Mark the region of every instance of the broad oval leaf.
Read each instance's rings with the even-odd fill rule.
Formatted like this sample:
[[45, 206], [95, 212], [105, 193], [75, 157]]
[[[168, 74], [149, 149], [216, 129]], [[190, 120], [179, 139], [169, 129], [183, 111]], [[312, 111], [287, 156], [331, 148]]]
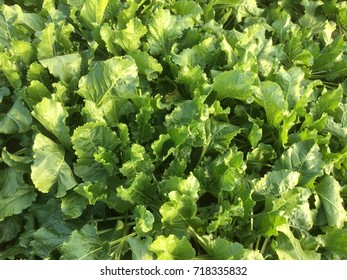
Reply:
[[68, 113], [61, 103], [52, 99], [44, 98], [36, 105], [32, 114], [45, 128], [57, 137], [62, 144], [66, 147], [71, 147], [71, 142], [69, 133], [69, 128], [66, 124], [66, 118], [68, 117]]
[[252, 86], [254, 82], [254, 77], [253, 73], [249, 72], [245, 72], [241, 70], [237, 69], [228, 71], [222, 73], [216, 77], [213, 84], [213, 88], [217, 91], [217, 99], [222, 100], [226, 98], [233, 98], [245, 101], [249, 100], [252, 96]]
[[104, 16], [105, 10], [108, 4], [109, 0], [86, 0], [81, 10], [80, 14], [81, 18], [91, 30], [95, 28], [102, 23]]
[[322, 181], [314, 188], [317, 193], [325, 211], [325, 212], [329, 226], [334, 226], [338, 228], [343, 228], [344, 224], [347, 220], [347, 213], [345, 209], [343, 200], [340, 194], [341, 188], [340, 184], [333, 177], [326, 175]]
[[316, 177], [322, 175], [323, 171], [322, 171], [324, 164], [322, 160], [322, 155], [321, 155], [319, 146], [312, 140], [308, 140], [306, 141], [298, 142], [291, 146], [280, 158], [275, 164], [273, 168], [275, 170], [281, 170], [285, 169], [299, 172], [300, 176], [298, 185], [312, 184]]
[[138, 79], [137, 67], [135, 62], [132, 58], [126, 57], [114, 57], [105, 61], [96, 63], [87, 75], [82, 77], [79, 82], [79, 87], [78, 94], [85, 98], [87, 100], [91, 100], [100, 105], [108, 99], [117, 98], [124, 98], [126, 99], [136, 97], [136, 88], [139, 82]]
[[195, 251], [194, 249], [186, 237], [182, 237], [180, 240], [177, 236], [171, 234], [167, 237], [161, 235], [156, 238], [148, 248], [157, 255], [157, 260], [184, 260], [193, 259], [195, 255]]
[[9, 111], [5, 114], [0, 113], [0, 133], [8, 134], [19, 133], [27, 132], [29, 130], [32, 123], [32, 118], [29, 111], [24, 105], [20, 99], [18, 98], [13, 105]]
[[23, 178], [23, 174], [18, 172], [10, 168], [4, 170], [0, 170], [0, 179], [1, 177], [0, 186], [0, 221], [2, 221], [6, 218], [14, 215], [19, 214], [24, 210], [31, 206], [35, 200], [37, 196], [34, 187], [30, 186], [26, 184]]
[[56, 197], [61, 197], [65, 195], [66, 191], [77, 185], [73, 174], [69, 166], [65, 161], [65, 152], [63, 147], [55, 143], [45, 136], [39, 133], [34, 139], [33, 152], [34, 164], [33, 162], [32, 169], [31, 178], [36, 188], [43, 193], [48, 193], [55, 185], [57, 186]]
[[96, 228], [94, 224], [87, 224], [79, 230], [74, 230], [68, 239], [63, 243], [61, 248], [62, 254], [62, 259], [71, 260], [95, 260], [108, 259], [108, 253], [109, 247], [107, 243], [102, 241], [96, 232]]
[[82, 59], [80, 53], [75, 53], [66, 55], [56, 56], [40, 60], [40, 63], [46, 68], [48, 68], [49, 72], [55, 77], [60, 79], [62, 81], [68, 83], [73, 79], [79, 78], [80, 74], [80, 68]]

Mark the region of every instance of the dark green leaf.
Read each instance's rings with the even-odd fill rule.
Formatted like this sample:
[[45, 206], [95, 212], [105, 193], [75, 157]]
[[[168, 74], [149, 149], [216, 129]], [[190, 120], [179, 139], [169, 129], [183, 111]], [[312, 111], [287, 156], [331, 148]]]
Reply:
[[108, 259], [108, 245], [101, 240], [97, 234], [96, 230], [95, 225], [91, 224], [87, 224], [79, 230], [74, 230], [68, 239], [63, 243], [61, 248], [62, 254], [62, 259], [69, 260], [97, 260]]
[[344, 207], [343, 200], [340, 195], [341, 187], [338, 181], [336, 181], [333, 177], [326, 175], [322, 181], [315, 187], [315, 191], [316, 191], [319, 197], [323, 207], [324, 208], [328, 223], [330, 226], [334, 226], [338, 228], [343, 228], [344, 224], [347, 219], [347, 213]]

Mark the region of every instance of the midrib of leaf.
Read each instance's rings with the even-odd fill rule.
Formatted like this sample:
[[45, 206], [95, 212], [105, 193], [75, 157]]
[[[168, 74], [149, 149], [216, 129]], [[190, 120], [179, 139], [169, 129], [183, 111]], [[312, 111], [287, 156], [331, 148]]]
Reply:
[[3, 17], [6, 29], [7, 32], [6, 32], [8, 36], [8, 37], [10, 40], [11, 42], [12, 40], [12, 39], [10, 31], [8, 27], [8, 24], [5, 17], [1, 11], [1, 16]]
[[[9, 180], [9, 176], [10, 178], [9, 174], [8, 177], [7, 175], [4, 183], [4, 187], [8, 184]], [[1, 190], [2, 190], [2, 189], [1, 188]]]
[[134, 192], [138, 193], [139, 195], [145, 199], [149, 200], [148, 201], [154, 209], [152, 210], [157, 210], [159, 207], [155, 200], [152, 197], [148, 196], [142, 192], [138, 191], [135, 187], [134, 190]]
[[103, 102], [103, 101], [108, 95], [108, 94], [111, 90], [116, 84], [119, 80], [118, 76], [117, 78], [109, 87], [105, 92], [99, 101], [98, 100], [97, 106], [100, 106]]
[[95, 152], [96, 150], [97, 152], [97, 149], [93, 142], [91, 138], [90, 133], [88, 135], [88, 139], [92, 146]]
[[[99, 5], [100, 7], [99, 2], [102, 2], [102, 0], [100, 1], [101, 0], [96, 0], [95, 7], [95, 18], [97, 23], [100, 24], [102, 20], [104, 13], [104, 11], [100, 11], [100, 9], [98, 9]], [[106, 4], [105, 8], [106, 10], [106, 8], [108, 4]], [[108, 3], [108, 0], [107, 1]]]
[[[64, 161], [64, 155], [63, 155], [60, 162], [57, 175], [53, 177], [55, 177], [55, 179], [56, 181], [59, 176], [60, 170], [62, 165]], [[49, 155], [44, 158], [47, 159], [52, 156], [56, 154], [59, 154], [60, 156], [60, 151], [55, 152], [49, 154]], [[41, 172], [37, 179], [41, 179], [41, 177], [45, 174]]]
[[322, 194], [318, 192], [318, 195], [323, 198], [325, 199], [323, 200], [325, 200], [334, 208], [335, 208], [336, 211], [340, 211], [339, 210], [335, 204], [325, 196]]
[[[78, 259], [78, 260], [82, 260], [92, 254], [96, 252], [97, 252], [103, 248], [102, 246], [101, 246], [97, 248], [91, 251], [90, 251], [86, 254]], [[95, 244], [98, 245], [99, 245], [99, 243]]]
[[60, 65], [61, 63], [61, 68], [63, 69], [67, 68], [65, 67], [66, 65], [65, 61], [60, 55], [58, 58]]
[[[201, 154], [197, 163], [196, 166], [199, 166], [212, 142], [214, 138], [219, 132], [225, 128], [225, 126], [221, 128], [219, 128], [213, 135], [212, 133], [210, 137], [210, 132], [207, 137], [208, 137], [206, 143], [203, 147]], [[211, 122], [209, 122], [210, 126], [209, 131], [211, 131]], [[207, 122], [205, 124], [205, 129], [206, 131], [206, 126]]]
[[166, 56], [168, 55], [167, 52], [165, 44], [164, 31], [162, 27], [165, 26], [165, 25], [161, 17], [160, 22], [161, 20], [160, 24], [155, 23], [157, 28], [153, 30], [159, 30], [154, 33], [156, 34], [158, 39], [159, 39], [159, 43], [161, 46], [164, 52], [165, 57]]
[[307, 159], [309, 156], [313, 148], [313, 146], [314, 148], [316, 144], [314, 144], [310, 149], [306, 155], [304, 159], [300, 165], [298, 171], [300, 174], [301, 172], [301, 170], [304, 164], [307, 160]]
[[4, 209], [11, 203], [21, 198], [22, 198], [32, 192], [32, 191], [27, 188], [25, 189], [22, 188], [18, 190], [21, 191], [25, 190], [25, 192], [20, 194], [20, 196], [15, 196], [9, 197], [3, 199], [7, 200], [9, 198], [9, 199], [5, 204], [3, 208]]
[[179, 215], [177, 216], [180, 216], [184, 222], [185, 222], [188, 227], [192, 228], [188, 221], [187, 221], [185, 217], [182, 216], [180, 212], [177, 211], [176, 207], [173, 207], [173, 211], [177, 214]]

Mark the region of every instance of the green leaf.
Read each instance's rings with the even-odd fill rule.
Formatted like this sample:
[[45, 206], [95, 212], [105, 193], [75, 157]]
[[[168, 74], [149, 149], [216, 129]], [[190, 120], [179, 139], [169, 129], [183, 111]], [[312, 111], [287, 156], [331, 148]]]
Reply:
[[68, 238], [71, 233], [71, 231], [66, 225], [64, 229], [60, 228], [58, 229], [53, 226], [46, 227], [42, 227], [35, 232], [33, 236], [33, 239], [30, 244], [32, 248], [33, 254], [43, 259], [50, 258], [50, 255], [62, 245], [64, 241]]
[[68, 113], [61, 103], [53, 99], [43, 98], [41, 102], [34, 106], [34, 110], [32, 114], [46, 129], [56, 136], [61, 143], [66, 147], [71, 147], [70, 133], [69, 128], [66, 124], [66, 118], [68, 117]]
[[73, 43], [71, 40], [71, 35], [75, 30], [74, 26], [72, 24], [64, 22], [65, 21], [61, 21], [58, 23], [58, 27], [55, 32], [56, 36], [56, 40], [65, 50], [69, 50], [71, 53], [73, 50]]
[[8, 25], [4, 16], [1, 10], [0, 12], [0, 31], [1, 29], [0, 36], [0, 49], [2, 49], [9, 46], [10, 36], [9, 32], [8, 31]]
[[101, 38], [104, 42], [106, 46], [107, 51], [112, 54], [117, 56], [121, 54], [122, 50], [115, 42], [116, 38], [116, 31], [107, 23], [105, 23], [101, 26], [100, 31], [100, 36]]
[[[49, 80], [49, 74], [46, 68], [44, 68], [41, 64], [37, 62], [32, 62], [34, 63], [30, 64], [27, 74], [27, 80], [31, 82], [33, 81], [37, 81], [40, 82], [42, 86], [46, 87], [43, 83], [48, 80]], [[42, 99], [42, 96], [41, 99], [36, 102], [36, 103]]]
[[322, 85], [322, 82], [319, 80], [315, 80], [308, 85], [305, 90], [302, 94], [300, 98], [297, 102], [294, 107], [294, 111], [298, 114], [297, 115], [301, 117], [305, 115], [306, 113], [306, 108], [308, 104], [312, 101], [314, 94], [314, 88], [320, 85]]
[[243, 246], [239, 243], [235, 242], [231, 242], [223, 238], [218, 237], [218, 238], [209, 242], [209, 251], [214, 259], [217, 260], [239, 260], [243, 257], [244, 251]]
[[197, 122], [199, 123], [207, 120], [209, 115], [208, 111], [208, 107], [199, 99], [193, 100], [187, 100], [180, 104], [173, 110], [171, 114], [165, 116], [166, 125], [168, 129], [175, 127], [182, 127], [183, 125], [188, 126], [192, 124]]
[[250, 131], [248, 135], [248, 139], [250, 142], [252, 146], [252, 148], [255, 148], [261, 139], [262, 137], [262, 130], [257, 123], [254, 122]]
[[104, 147], [98, 147], [97, 152], [94, 153], [94, 157], [95, 161], [102, 165], [110, 175], [113, 175], [115, 171], [117, 163], [117, 160], [115, 155], [114, 152], [106, 150]]
[[138, 174], [144, 173], [145, 174], [150, 174], [154, 171], [154, 167], [150, 158], [146, 152], [144, 147], [138, 144], [133, 144], [130, 150], [130, 154], [126, 157], [124, 162], [120, 170], [121, 173], [129, 178], [133, 178]]
[[77, 185], [73, 174], [69, 165], [65, 161], [65, 152], [61, 145], [58, 145], [48, 138], [41, 134], [37, 134], [34, 140], [33, 153], [34, 162], [32, 168], [31, 178], [35, 186], [40, 192], [47, 193], [51, 190], [53, 186], [57, 186], [55, 197], [63, 197], [66, 193], [66, 191]]
[[108, 244], [102, 241], [97, 234], [96, 230], [95, 225], [91, 224], [87, 224], [79, 230], [74, 230], [68, 239], [62, 244], [61, 249], [62, 255], [61, 259], [70, 260], [103, 260], [108, 259]]
[[170, 201], [163, 204], [159, 210], [162, 217], [162, 223], [165, 229], [169, 230], [169, 232], [174, 233], [179, 236], [183, 236], [187, 235], [187, 229], [197, 223], [199, 223], [199, 218], [195, 217], [197, 210], [197, 206], [194, 200], [189, 196], [180, 194], [176, 191], [173, 191], [168, 194]]
[[134, 138], [140, 139], [139, 142], [142, 143], [149, 141], [153, 138], [154, 129], [151, 124], [152, 122], [152, 115], [154, 112], [154, 110], [150, 103], [151, 101], [149, 94], [146, 94], [141, 96], [142, 97], [138, 99], [134, 99], [134, 104], [135, 102], [136, 106], [140, 108], [138, 113], [136, 115], [136, 125], [132, 127], [132, 134]]
[[315, 117], [316, 115], [317, 120], [324, 112], [329, 114], [330, 115], [334, 115], [334, 113], [337, 107], [340, 103], [342, 99], [343, 95], [343, 89], [340, 85], [337, 89], [329, 91], [323, 92], [323, 93], [318, 99], [313, 110]]
[[342, 260], [346, 259], [347, 255], [347, 248], [346, 244], [347, 240], [347, 229], [336, 229], [332, 230], [329, 230], [326, 234], [318, 236], [319, 240], [324, 248], [339, 256]]
[[114, 36], [116, 37], [115, 38], [114, 42], [120, 46], [124, 51], [129, 52], [137, 50], [141, 45], [141, 43], [140, 39], [147, 33], [147, 29], [146, 28], [138, 18], [134, 18], [128, 22], [125, 29], [115, 31]]
[[283, 170], [279, 171], [273, 171], [268, 173], [262, 178], [258, 181], [254, 187], [255, 192], [262, 195], [266, 196], [271, 196], [271, 197], [279, 195], [292, 189], [298, 184], [299, 180], [300, 173], [295, 171], [287, 170]]
[[0, 55], [0, 73], [3, 72], [10, 85], [16, 90], [20, 88], [22, 85], [21, 77], [20, 75], [20, 71], [13, 57], [11, 57], [5, 53], [1, 52]]
[[339, 57], [342, 53], [344, 48], [343, 45], [344, 45], [344, 41], [342, 36], [337, 36], [332, 43], [326, 46], [315, 59], [313, 67], [312, 67], [314, 71], [326, 71], [333, 67], [336, 62], [337, 62]]
[[39, 14], [33, 13], [22, 12], [18, 14], [18, 18], [16, 20], [16, 24], [24, 26], [27, 29], [37, 32], [37, 31], [41, 31], [44, 27], [45, 20]]
[[10, 196], [3, 195], [0, 191], [0, 222], [4, 220], [7, 217], [22, 213], [26, 209], [31, 206], [34, 201], [36, 200], [37, 194], [32, 187], [26, 184], [22, 184], [24, 185], [17, 186], [17, 190]]
[[93, 123], [87, 123], [80, 127], [76, 128], [71, 139], [73, 146], [74, 150], [76, 151], [76, 155], [80, 158], [94, 158], [94, 154], [98, 151], [98, 147], [102, 147], [106, 148], [111, 151], [115, 149], [118, 146], [119, 142], [117, 135], [112, 131], [103, 123], [99, 122]]
[[243, 159], [243, 152], [237, 151], [237, 147], [233, 145], [233, 147], [229, 149], [223, 154], [215, 158], [210, 164], [206, 166], [205, 170], [202, 176], [197, 176], [202, 185], [205, 185], [207, 190], [216, 196], [218, 196], [221, 191], [224, 190], [228, 192], [232, 191], [236, 186], [240, 186], [243, 182], [245, 166]]
[[208, 81], [206, 73], [201, 69], [200, 65], [196, 65], [195, 67], [185, 66], [178, 74], [176, 81], [185, 85], [192, 95], [198, 97], [207, 95], [211, 92], [212, 88]]
[[32, 118], [30, 114], [30, 111], [24, 106], [22, 101], [18, 98], [17, 98], [13, 105], [10, 109], [6, 114], [2, 113], [0, 113], [0, 133], [8, 134], [19, 133], [23, 133], [28, 131], [29, 130], [32, 123]]
[[299, 172], [300, 176], [298, 186], [307, 185], [313, 184], [314, 179], [323, 174], [322, 170], [324, 163], [322, 160], [322, 156], [320, 152], [319, 146], [312, 141], [314, 140], [308, 140], [306, 141], [298, 142], [290, 147], [276, 162], [273, 168], [275, 170], [279, 170], [286, 169]]
[[68, 83], [73, 79], [79, 78], [80, 74], [80, 68], [82, 59], [79, 53], [74, 53], [65, 55], [50, 57], [52, 58], [41, 59], [40, 62], [45, 68], [48, 68], [49, 72], [55, 77], [60, 79], [62, 81]]
[[[259, 16], [262, 12], [263, 10], [259, 8], [258, 8], [256, 0], [249, 0], [245, 1], [236, 1], [241, 3], [237, 5], [233, 9], [233, 11], [236, 17], [237, 22], [240, 22], [245, 17]], [[227, 1], [228, 5], [230, 2], [228, 1]], [[236, 2], [234, 0], [231, 2]]]
[[0, 183], [0, 188], [1, 196], [4, 197], [9, 197], [13, 195], [22, 185], [25, 186], [25, 182], [23, 178], [23, 173], [19, 172], [14, 169], [10, 168], [7, 168], [3, 170], [0, 170], [0, 177], [2, 180]]
[[134, 212], [136, 225], [135, 225], [134, 229], [139, 236], [145, 236], [152, 230], [154, 221], [154, 217], [152, 213], [143, 206], [141, 205], [136, 207]]
[[11, 94], [10, 90], [6, 87], [1, 87], [0, 90], [0, 103], [3, 102], [4, 97], [7, 97], [11, 95]]
[[263, 167], [267, 166], [270, 162], [277, 157], [277, 156], [272, 146], [262, 143], [260, 143], [257, 148], [253, 149], [252, 151], [247, 154], [247, 166], [255, 172], [258, 173]]
[[241, 70], [229, 70], [231, 71], [226, 71], [217, 76], [214, 80], [213, 87], [216, 91], [218, 100], [222, 100], [226, 98], [233, 98], [248, 102], [252, 96], [252, 86], [254, 82], [254, 75], [250, 72], [245, 72]]
[[272, 212], [265, 212], [260, 214], [255, 217], [254, 222], [254, 226], [257, 231], [257, 233], [267, 238], [269, 238], [273, 236], [278, 236], [279, 227], [287, 222], [285, 217], [281, 216], [279, 211], [274, 211]]
[[220, 122], [212, 120], [211, 122], [207, 122], [207, 140], [204, 144], [204, 146], [218, 151], [222, 153], [226, 151], [229, 147], [233, 138], [242, 130], [239, 127], [232, 125], [228, 123]]
[[275, 249], [276, 253], [280, 260], [320, 260], [320, 254], [316, 252], [307, 250], [303, 250], [299, 241], [293, 234], [290, 230], [288, 224], [283, 224], [279, 229], [280, 233], [276, 240], [278, 245]]
[[35, 53], [33, 46], [28, 42], [19, 40], [12, 40], [10, 48], [11, 48], [11, 52], [12, 54], [16, 59], [17, 60], [22, 62], [26, 64], [29, 64], [34, 57]]
[[82, 77], [79, 82], [79, 87], [78, 94], [85, 98], [87, 100], [91, 100], [99, 105], [108, 99], [117, 97], [120, 98], [132, 98], [136, 96], [136, 88], [138, 85], [137, 67], [134, 61], [128, 57], [114, 57], [103, 62], [97, 62], [87, 75]]
[[102, 23], [104, 16], [106, 7], [107, 7], [109, 1], [107, 0], [86, 0], [81, 10], [80, 15], [82, 20], [90, 29], [94, 29]]
[[289, 37], [289, 33], [293, 25], [289, 14], [284, 11], [282, 12], [281, 12], [279, 16], [280, 16], [279, 19], [275, 20], [271, 25], [281, 42], [284, 42]]
[[135, 50], [133, 51], [128, 53], [135, 61], [138, 68], [138, 71], [140, 75], [145, 75], [149, 81], [156, 79], [158, 76], [158, 74], [162, 73], [163, 69], [162, 65], [153, 57], [146, 52], [143, 52], [139, 50]]
[[193, 25], [193, 22], [183, 20], [176, 16], [170, 14], [170, 10], [158, 9], [152, 16], [148, 26], [149, 35], [148, 38], [148, 42], [150, 47], [150, 51], [153, 55], [162, 54], [167, 55], [170, 51], [172, 46], [183, 34], [183, 30], [187, 29]]
[[289, 136], [290, 129], [294, 126], [296, 122], [297, 116], [296, 112], [294, 110], [289, 113], [291, 114], [284, 114], [283, 117], [283, 123], [279, 130], [280, 136], [280, 141], [283, 147], [285, 147], [285, 144], [287, 144]]
[[10, 167], [19, 172], [28, 173], [29, 173], [30, 169], [30, 164], [31, 164], [33, 160], [32, 157], [26, 156], [18, 156], [14, 154], [9, 153], [6, 148], [5, 146], [2, 151], [1, 156], [4, 162]]
[[199, 197], [199, 193], [201, 190], [200, 184], [196, 177], [191, 173], [190, 173], [188, 177], [185, 179], [175, 176], [170, 176], [167, 180], [163, 180], [160, 188], [162, 193], [166, 194], [167, 195], [172, 191], [178, 191], [181, 195], [185, 195], [189, 196], [195, 200], [196, 201]]
[[132, 252], [132, 260], [153, 260], [153, 254], [149, 249], [149, 248], [151, 244], [151, 239], [149, 238], [144, 239], [136, 238], [131, 238], [130, 237], [126, 238], [126, 240], [129, 245]]
[[131, 184], [128, 188], [123, 188], [125, 187], [121, 186], [117, 188], [118, 196], [125, 201], [127, 201], [133, 204], [144, 203], [144, 204], [149, 202], [147, 201], [150, 201], [155, 200], [156, 192], [154, 187], [151, 183], [151, 178], [147, 175], [143, 173], [138, 173]]
[[273, 205], [273, 210], [275, 211], [279, 210], [287, 220], [290, 225], [297, 229], [300, 229], [308, 231], [313, 227], [314, 221], [314, 213], [310, 210], [310, 206], [308, 201], [311, 196], [311, 192], [308, 188], [296, 187], [280, 195], [282, 196], [272, 201]]
[[[258, 61], [259, 72], [264, 76], [266, 77], [277, 71], [280, 67], [281, 63], [280, 62], [284, 60], [285, 56], [285, 54], [283, 51], [283, 45], [273, 45], [273, 43], [272, 39], [268, 40], [269, 41], [264, 40], [264, 46], [260, 53], [259, 53], [257, 57]], [[266, 26], [263, 27], [266, 28]]]
[[293, 67], [291, 68], [287, 71], [282, 67], [281, 67], [277, 74], [277, 78], [278, 82], [285, 94], [285, 99], [287, 100], [289, 109], [293, 108], [300, 98], [302, 94], [302, 89], [301, 89], [303, 81], [304, 81], [305, 74], [301, 68], [297, 67]]
[[[51, 93], [44, 84], [37, 80], [32, 80], [30, 84], [27, 89], [27, 93], [25, 95], [24, 99], [26, 103], [29, 107], [32, 107], [36, 105], [44, 99], [42, 98], [51, 98]], [[38, 76], [40, 76], [44, 73], [38, 73], [37, 72]]]
[[97, 201], [107, 199], [107, 195], [106, 190], [107, 192], [107, 187], [104, 183], [98, 182], [94, 183], [82, 183], [75, 187], [74, 190], [77, 193], [88, 200], [89, 204], [94, 205]]
[[332, 176], [326, 175], [323, 179], [315, 188], [315, 190], [317, 193], [325, 211], [328, 223], [329, 226], [333, 226], [338, 228], [342, 228], [347, 220], [347, 213], [344, 207], [343, 200], [340, 195], [341, 187], [338, 181], [335, 180]]
[[167, 237], [161, 235], [156, 238], [148, 248], [157, 255], [157, 260], [189, 260], [195, 258], [195, 251], [194, 249], [185, 236], [180, 239], [176, 236], [171, 234]]
[[39, 33], [40, 35], [39, 37], [40, 41], [37, 46], [37, 55], [38, 59], [45, 59], [54, 57], [55, 53], [54, 48], [55, 39], [54, 32], [55, 32], [54, 23], [51, 23], [47, 24], [46, 28]]
[[19, 215], [15, 215], [7, 218], [3, 221], [0, 222], [0, 244], [3, 243], [10, 241], [16, 238], [21, 231], [22, 229], [23, 224], [23, 220], [21, 216]]
[[107, 127], [105, 123], [99, 122], [92, 123], [88, 123], [76, 129], [75, 130], [71, 139], [75, 152], [78, 157], [77, 162], [74, 167], [74, 170], [77, 175], [83, 178], [85, 182], [98, 180], [100, 181], [104, 181], [115, 172], [115, 167], [116, 159], [113, 150], [119, 145], [119, 140], [116, 134]]
[[269, 124], [279, 129], [281, 123], [283, 119], [283, 115], [287, 110], [288, 105], [284, 98], [284, 95], [282, 90], [278, 84], [270, 81], [265, 81], [267, 82], [262, 82], [260, 88], [260, 92], [256, 94], [256, 99], [257, 103], [265, 109], [267, 120]]
[[192, 67], [199, 66], [203, 69], [208, 65], [215, 61], [216, 57], [216, 43], [213, 37], [209, 37], [202, 41], [197, 45], [195, 45], [191, 48], [184, 49], [183, 51], [176, 55], [172, 57], [173, 62], [179, 65], [183, 68], [184, 67]]
[[201, 15], [203, 11], [199, 4], [194, 2], [195, 1], [184, 0], [181, 0], [174, 2], [172, 6], [173, 10], [178, 14], [182, 16], [191, 16], [195, 18], [197, 20], [199, 20]]
[[[61, 201], [61, 207], [63, 214], [70, 218], [74, 219], [80, 217], [85, 209], [87, 205], [87, 199], [80, 195], [72, 192], [63, 197]], [[74, 190], [76, 191], [77, 186]]]

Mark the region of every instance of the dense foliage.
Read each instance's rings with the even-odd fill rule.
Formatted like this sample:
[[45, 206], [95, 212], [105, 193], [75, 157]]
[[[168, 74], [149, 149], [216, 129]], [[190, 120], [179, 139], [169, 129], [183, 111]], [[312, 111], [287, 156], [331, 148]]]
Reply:
[[30, 0], [0, 1], [0, 259], [347, 259], [346, 203], [347, 199], [347, 2], [336, 0], [321, 1], [301, 0], [264, 1], [248, 0], [177, 1], [171, 0]]

